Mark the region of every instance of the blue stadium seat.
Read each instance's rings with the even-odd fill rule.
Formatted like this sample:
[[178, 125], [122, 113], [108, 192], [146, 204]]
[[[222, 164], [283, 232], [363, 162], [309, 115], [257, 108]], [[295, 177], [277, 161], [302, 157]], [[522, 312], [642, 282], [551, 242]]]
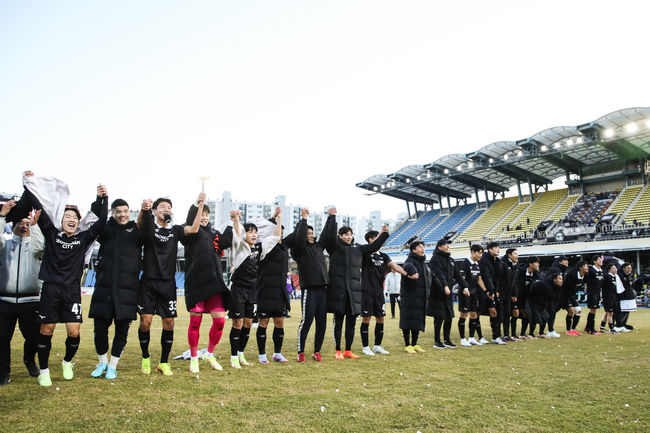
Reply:
[[433, 243], [444, 236], [447, 233], [452, 230], [471, 213], [476, 209], [476, 204], [467, 204], [454, 209], [452, 214], [448, 215], [442, 222], [439, 222], [437, 226], [432, 225], [433, 229], [424, 235], [423, 240], [426, 243]]
[[402, 245], [413, 236], [420, 233], [425, 227], [439, 216], [440, 210], [436, 209], [427, 212], [401, 232], [393, 235], [387, 240], [386, 247], [398, 247]]

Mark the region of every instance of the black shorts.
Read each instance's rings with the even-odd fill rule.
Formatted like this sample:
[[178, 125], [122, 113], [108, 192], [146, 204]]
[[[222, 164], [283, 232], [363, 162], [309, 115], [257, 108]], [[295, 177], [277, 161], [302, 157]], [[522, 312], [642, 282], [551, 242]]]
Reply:
[[587, 293], [587, 307], [590, 309], [598, 309], [600, 306], [600, 290], [588, 290]]
[[479, 295], [478, 291], [474, 291], [470, 290], [470, 296], [465, 296], [462, 291], [459, 293], [458, 298], [459, 312], [463, 313], [472, 312], [476, 312], [480, 311], [479, 308]]
[[487, 314], [488, 310], [493, 308], [497, 308], [497, 302], [496, 294], [493, 299], [490, 299], [485, 291], [481, 292], [479, 300], [482, 305], [480, 305], [480, 308], [482, 312], [482, 314]]
[[374, 293], [370, 292], [362, 292], [361, 301], [361, 317], [385, 317], [385, 300], [383, 292], [378, 292]]
[[81, 294], [80, 287], [67, 287], [45, 282], [41, 290], [41, 295], [38, 310], [38, 315], [41, 323], [82, 323], [82, 313]]
[[258, 310], [257, 314], [259, 319], [267, 319], [271, 318], [284, 317], [285, 313], [275, 312], [270, 313], [268, 312], [259, 312]]
[[231, 297], [232, 295], [231, 306], [229, 312], [229, 318], [234, 319], [246, 318], [253, 319], [255, 316], [255, 309], [256, 297], [255, 288], [248, 288], [232, 285], [231, 288]]
[[177, 305], [176, 284], [175, 280], [164, 280], [148, 279], [142, 278], [138, 298], [138, 309], [140, 314], [156, 314], [163, 318], [172, 318], [177, 317]]
[[616, 309], [617, 301], [616, 297], [605, 297], [602, 302], [604, 310], [607, 312], [614, 312]]

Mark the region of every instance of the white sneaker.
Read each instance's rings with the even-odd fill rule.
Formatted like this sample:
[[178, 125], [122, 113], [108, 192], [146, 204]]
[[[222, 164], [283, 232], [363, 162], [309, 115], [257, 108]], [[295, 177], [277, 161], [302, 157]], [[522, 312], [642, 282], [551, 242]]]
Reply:
[[460, 345], [464, 347], [471, 347], [472, 344], [469, 343], [467, 339], [461, 339], [460, 341]]
[[613, 330], [620, 333], [628, 331], [629, 332], [626, 328], [622, 327], [614, 327]]
[[626, 333], [631, 332], [630, 330], [625, 327], [620, 327], [619, 330], [620, 328], [620, 332]]
[[492, 340], [493, 345], [494, 344], [503, 345], [507, 344], [499, 337], [497, 338]]
[[365, 355], [369, 356], [373, 356], [376, 354], [367, 346], [365, 346], [364, 348], [363, 346], [362, 353]]
[[484, 338], [481, 338], [479, 341], [479, 343], [483, 344], [487, 344], [490, 342]]
[[555, 331], [550, 331], [552, 332], [548, 332], [547, 335], [553, 338], [559, 338], [561, 337], [560, 334]]
[[[473, 337], [472, 337], [468, 339], [468, 343], [471, 345], [482, 346], [482, 343], [478, 341]], [[462, 342], [461, 343], [462, 345]]]
[[382, 347], [378, 345], [375, 345], [372, 350], [373, 350], [374, 353], [381, 354], [389, 354], [390, 352], [386, 350]]

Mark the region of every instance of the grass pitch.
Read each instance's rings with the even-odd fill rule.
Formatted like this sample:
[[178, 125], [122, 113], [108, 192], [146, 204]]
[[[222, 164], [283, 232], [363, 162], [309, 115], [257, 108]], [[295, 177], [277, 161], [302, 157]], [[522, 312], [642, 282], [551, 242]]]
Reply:
[[[631, 314], [630, 321], [636, 328], [633, 332], [620, 335], [587, 336], [518, 342], [509, 345], [433, 350], [432, 318], [419, 342], [428, 353], [416, 355], [405, 354], [397, 319], [386, 318], [384, 347], [392, 353], [353, 360], [335, 361], [330, 319], [323, 349], [324, 362], [295, 363], [296, 335], [300, 312], [299, 302], [294, 300], [292, 318], [287, 320], [283, 353], [292, 361], [286, 365], [258, 365], [254, 329], [245, 355], [254, 365], [236, 371], [229, 366], [228, 322], [216, 354], [225, 370], [213, 371], [202, 361], [200, 374], [189, 374], [189, 361], [171, 361], [174, 377], [165, 377], [155, 372], [148, 376], [141, 374], [136, 321], [133, 326], [114, 381], [89, 377], [97, 361], [94, 351], [92, 320], [86, 318], [82, 326], [80, 350], [75, 358], [75, 378], [71, 382], [62, 380], [60, 363], [64, 352], [65, 328], [59, 324], [55, 333], [50, 365], [54, 386], [43, 390], [22, 365], [22, 337], [17, 329], [12, 342], [12, 383], [0, 388], [0, 424], [2, 432], [191, 432], [201, 431], [322, 432], [364, 431], [381, 432], [481, 431], [492, 432], [635, 432], [650, 431], [649, 415], [650, 355], [650, 310], [644, 308]], [[189, 316], [183, 311], [177, 320], [173, 355], [186, 351]], [[154, 317], [150, 350], [154, 370], [160, 353], [160, 319]], [[205, 347], [211, 322], [206, 315], [201, 330], [200, 347]], [[558, 332], [564, 332], [564, 314], [558, 314]], [[358, 329], [353, 350], [361, 353]], [[458, 344], [456, 319], [451, 338]], [[307, 346], [309, 356], [313, 341], [313, 327]], [[267, 353], [273, 353], [269, 328]], [[489, 332], [489, 320], [483, 319], [482, 329]], [[84, 297], [84, 306], [88, 312], [89, 297]], [[374, 321], [369, 328], [372, 344]]]

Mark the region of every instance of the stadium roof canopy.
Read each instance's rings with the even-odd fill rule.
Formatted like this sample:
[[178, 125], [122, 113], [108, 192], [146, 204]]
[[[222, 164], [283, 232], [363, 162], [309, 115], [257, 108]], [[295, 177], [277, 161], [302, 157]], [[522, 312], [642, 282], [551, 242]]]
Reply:
[[559, 177], [575, 175], [575, 179], [582, 179], [584, 172], [598, 171], [598, 166], [608, 163], [620, 162], [622, 171], [625, 161], [638, 161], [643, 169], [643, 160], [650, 159], [650, 107], [637, 107], [618, 110], [586, 124], [575, 126], [558, 126], [541, 131], [528, 138], [517, 141], [502, 141], [489, 144], [472, 153], [446, 155], [433, 162], [405, 167], [391, 174], [371, 176], [355, 186], [376, 193], [418, 203], [429, 204], [440, 202], [442, 196], [466, 200], [480, 190], [503, 194], [516, 184], [527, 183], [538, 186], [547, 186]]

